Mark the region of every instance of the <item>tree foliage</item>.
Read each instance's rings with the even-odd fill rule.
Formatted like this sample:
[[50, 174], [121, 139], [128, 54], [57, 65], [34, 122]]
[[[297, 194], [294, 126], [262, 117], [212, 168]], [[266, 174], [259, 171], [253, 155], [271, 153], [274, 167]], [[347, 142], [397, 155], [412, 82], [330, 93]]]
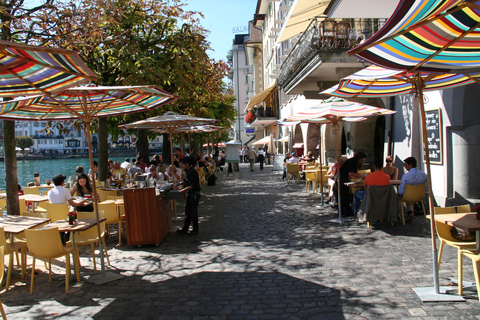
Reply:
[[15, 145], [20, 148], [21, 148], [25, 156], [26, 147], [27, 148], [31, 148], [29, 147], [33, 146], [33, 138], [29, 136], [16, 136], [15, 139]]

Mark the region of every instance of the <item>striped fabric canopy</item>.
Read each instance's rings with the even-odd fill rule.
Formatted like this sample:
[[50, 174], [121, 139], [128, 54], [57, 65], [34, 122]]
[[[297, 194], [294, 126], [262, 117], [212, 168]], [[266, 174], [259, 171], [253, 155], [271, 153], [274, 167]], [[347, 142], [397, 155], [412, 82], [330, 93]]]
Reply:
[[376, 34], [359, 46], [349, 52], [363, 59], [387, 68], [406, 70], [411, 72], [418, 71], [448, 73], [476, 72], [471, 68], [480, 67], [480, 0], [402, 0], [389, 20]]
[[52, 120], [83, 119], [88, 121], [93, 117], [105, 117], [144, 111], [155, 108], [179, 98], [155, 86], [118, 86], [112, 87], [88, 86], [68, 89], [48, 96], [35, 96], [24, 98], [20, 98], [5, 102], [0, 102], [0, 119], [23, 120]]
[[288, 125], [289, 121], [293, 125], [300, 122], [309, 123], [336, 123], [340, 121], [360, 121], [365, 120], [366, 117], [377, 115], [387, 115], [395, 113], [395, 111], [371, 106], [356, 102], [346, 101], [333, 101], [319, 104], [315, 106], [292, 115], [278, 123], [281, 125]]
[[0, 97], [46, 94], [50, 92], [56, 92], [90, 81], [95, 81], [97, 77], [85, 64], [76, 52], [68, 50], [28, 45], [5, 41], [0, 41]]
[[[344, 98], [351, 98], [358, 97], [362, 98], [386, 96], [392, 96], [404, 94], [415, 93], [416, 90], [415, 81], [412, 73], [404, 71], [388, 69], [376, 66], [370, 66], [342, 79], [339, 84], [322, 92], [322, 93]], [[420, 74], [424, 80], [424, 91], [442, 90], [478, 82], [480, 77], [480, 73], [452, 74], [442, 74], [421, 72]]]

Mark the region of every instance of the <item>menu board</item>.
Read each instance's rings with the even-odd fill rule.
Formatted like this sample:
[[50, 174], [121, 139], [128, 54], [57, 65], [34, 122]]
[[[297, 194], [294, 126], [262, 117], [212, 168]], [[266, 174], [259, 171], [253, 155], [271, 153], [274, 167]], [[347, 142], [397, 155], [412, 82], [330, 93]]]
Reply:
[[[429, 150], [430, 162], [433, 164], [443, 164], [443, 145], [442, 132], [441, 113], [440, 109], [434, 109], [425, 111], [426, 124], [428, 144]], [[425, 153], [424, 155], [424, 162], [425, 160]]]

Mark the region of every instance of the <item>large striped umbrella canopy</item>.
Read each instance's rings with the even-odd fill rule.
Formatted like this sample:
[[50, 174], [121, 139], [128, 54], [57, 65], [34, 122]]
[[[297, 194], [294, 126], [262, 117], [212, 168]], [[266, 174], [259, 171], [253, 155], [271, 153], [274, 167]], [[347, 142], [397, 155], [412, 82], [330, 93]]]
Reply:
[[349, 52], [363, 59], [384, 67], [412, 72], [419, 101], [419, 112], [421, 116], [422, 134], [428, 181], [431, 223], [434, 287], [419, 289], [418, 294], [425, 301], [441, 301], [446, 299], [439, 294], [439, 281], [437, 261], [437, 252], [436, 235], [433, 206], [435, 201], [432, 188], [429, 149], [426, 128], [425, 110], [423, 100], [423, 92], [427, 81], [421, 76], [421, 72], [465, 74], [467, 72], [476, 72], [480, 66], [480, 0], [401, 0], [394, 13], [383, 27], [376, 34], [359, 46]]
[[478, 68], [480, 64], [480, 0], [402, 0], [388, 21], [376, 34], [354, 49], [348, 52], [374, 64], [383, 66], [387, 68], [405, 70], [410, 72], [417, 71], [448, 73], [472, 72], [471, 68]]
[[[339, 158], [338, 136], [339, 122], [344, 121], [360, 121], [364, 120], [368, 117], [378, 115], [390, 115], [396, 113], [395, 111], [363, 104], [358, 102], [346, 101], [336, 98], [331, 98], [319, 104], [297, 113], [290, 116], [286, 119], [279, 121], [279, 125], [289, 125], [289, 121], [293, 125], [301, 122], [306, 123], [322, 124], [323, 123], [332, 123], [334, 127], [336, 148], [336, 158]], [[338, 222], [342, 222], [341, 211], [341, 188], [338, 188], [338, 203], [339, 215]], [[337, 162], [337, 168], [341, 167]]]
[[90, 81], [95, 81], [97, 77], [85, 64], [77, 53], [69, 50], [29, 45], [0, 40], [0, 97], [6, 97], [28, 95], [46, 94], [62, 90]]
[[160, 116], [153, 117], [138, 121], [128, 124], [121, 125], [120, 128], [127, 129], [131, 129], [160, 130], [164, 133], [168, 133], [170, 142], [171, 154], [171, 162], [173, 165], [173, 151], [172, 134], [177, 133], [178, 128], [193, 126], [211, 125], [219, 121], [218, 120], [207, 118], [203, 118], [186, 115], [183, 115], [172, 112], [167, 112]]
[[[356, 97], [365, 98], [387, 96], [392, 96], [404, 94], [416, 93], [415, 77], [413, 73], [405, 71], [389, 69], [372, 65], [340, 80], [339, 84], [332, 87], [322, 92], [322, 93], [344, 98], [354, 98]], [[480, 82], [480, 73], [450, 74], [443, 74], [422, 72], [418, 74], [422, 77], [425, 86], [423, 91], [443, 90], [477, 82]]]
[[46, 95], [20, 98], [5, 102], [0, 102], [0, 119], [23, 120], [55, 120], [82, 119], [86, 122], [95, 117], [105, 117], [144, 111], [155, 108], [179, 98], [155, 86], [85, 86], [67, 89], [62, 91], [45, 96]]
[[[179, 98], [155, 86], [109, 87], [87, 86], [68, 89], [46, 95], [20, 98], [5, 102], [0, 102], [0, 119], [23, 120], [52, 120], [81, 119], [83, 122], [85, 134], [88, 145], [90, 165], [93, 169], [93, 158], [90, 133], [90, 121], [95, 117], [104, 117], [129, 113], [145, 111], [155, 108]], [[97, 221], [99, 220], [97, 193], [94, 193], [94, 205]], [[101, 262], [102, 276], [106, 276], [103, 256], [103, 249], [101, 249]], [[101, 235], [100, 224], [96, 223], [99, 236]], [[91, 179], [95, 190], [95, 179]]]

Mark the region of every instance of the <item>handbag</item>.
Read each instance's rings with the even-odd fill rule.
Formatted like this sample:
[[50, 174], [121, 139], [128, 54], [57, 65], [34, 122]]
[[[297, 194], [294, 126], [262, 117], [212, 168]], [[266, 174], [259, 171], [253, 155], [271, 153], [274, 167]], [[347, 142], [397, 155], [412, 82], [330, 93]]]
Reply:
[[451, 234], [453, 238], [459, 241], [467, 242], [471, 242], [475, 241], [475, 233], [473, 232], [468, 232], [462, 229], [455, 227], [453, 227], [451, 231]]

